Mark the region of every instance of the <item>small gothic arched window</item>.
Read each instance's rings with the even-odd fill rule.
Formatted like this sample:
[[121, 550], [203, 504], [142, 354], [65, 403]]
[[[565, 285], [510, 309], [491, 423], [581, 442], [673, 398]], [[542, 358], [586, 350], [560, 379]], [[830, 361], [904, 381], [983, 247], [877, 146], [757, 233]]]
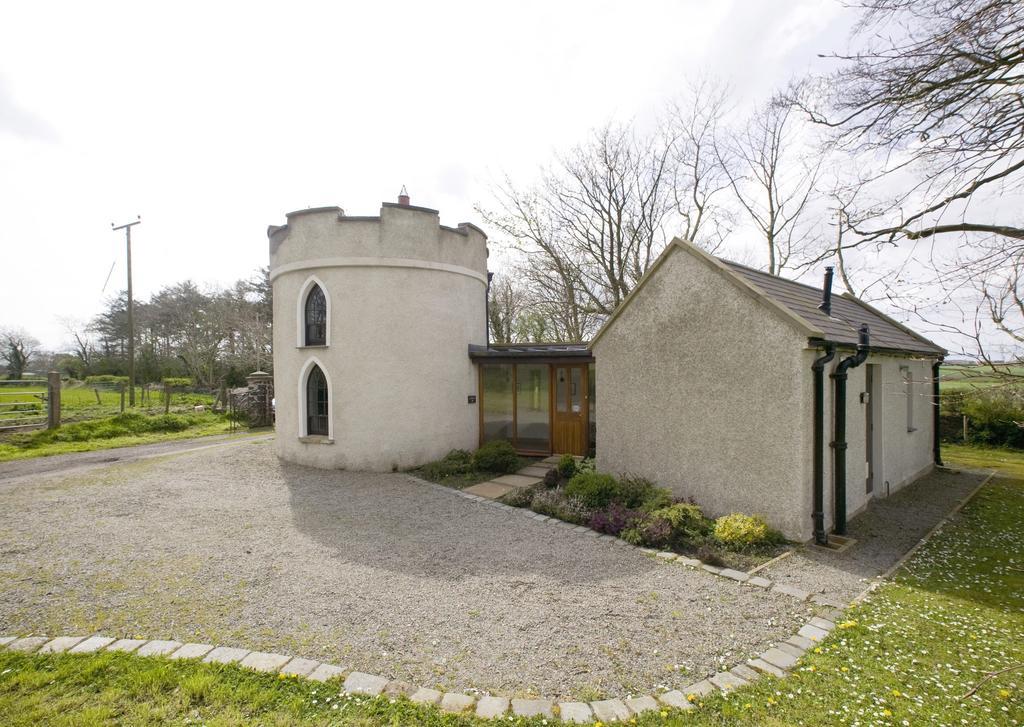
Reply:
[[328, 388], [326, 378], [319, 366], [314, 364], [307, 378], [306, 391], [307, 435], [321, 435], [325, 436], [329, 435], [328, 408]]
[[327, 319], [327, 308], [325, 295], [320, 286], [314, 284], [306, 298], [304, 319], [305, 323], [305, 345], [309, 346], [318, 345], [326, 345]]

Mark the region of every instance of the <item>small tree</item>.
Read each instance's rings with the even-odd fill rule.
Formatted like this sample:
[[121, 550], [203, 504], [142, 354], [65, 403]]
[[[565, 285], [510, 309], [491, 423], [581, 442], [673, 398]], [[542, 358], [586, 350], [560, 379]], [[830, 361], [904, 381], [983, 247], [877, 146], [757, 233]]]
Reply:
[[31, 361], [38, 352], [39, 342], [34, 338], [21, 329], [6, 329], [0, 335], [0, 358], [4, 363], [7, 369], [8, 379], [13, 380], [22, 379]]

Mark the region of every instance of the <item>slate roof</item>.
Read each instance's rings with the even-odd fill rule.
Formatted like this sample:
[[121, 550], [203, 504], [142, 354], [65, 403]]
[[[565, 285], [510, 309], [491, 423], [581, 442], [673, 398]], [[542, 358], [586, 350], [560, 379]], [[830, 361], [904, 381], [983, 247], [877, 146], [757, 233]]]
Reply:
[[822, 289], [794, 281], [782, 278], [729, 261], [718, 259], [726, 268], [754, 287], [767, 298], [782, 306], [824, 334], [824, 340], [843, 345], [856, 345], [858, 341], [858, 330], [863, 323], [869, 325], [871, 348], [929, 355], [944, 355], [946, 351], [929, 340], [881, 313], [851, 295], [833, 293], [831, 318], [818, 308], [822, 298]]

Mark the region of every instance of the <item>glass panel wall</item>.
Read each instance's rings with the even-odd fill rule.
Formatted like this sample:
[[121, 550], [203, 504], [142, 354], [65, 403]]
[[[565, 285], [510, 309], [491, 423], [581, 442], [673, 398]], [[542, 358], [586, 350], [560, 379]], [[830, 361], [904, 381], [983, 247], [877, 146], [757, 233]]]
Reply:
[[548, 451], [550, 444], [550, 412], [549, 385], [550, 367], [546, 364], [516, 364], [516, 421], [517, 433], [516, 446], [523, 450]]
[[483, 421], [483, 441], [501, 439], [513, 441], [513, 367], [509, 364], [488, 364], [481, 366]]

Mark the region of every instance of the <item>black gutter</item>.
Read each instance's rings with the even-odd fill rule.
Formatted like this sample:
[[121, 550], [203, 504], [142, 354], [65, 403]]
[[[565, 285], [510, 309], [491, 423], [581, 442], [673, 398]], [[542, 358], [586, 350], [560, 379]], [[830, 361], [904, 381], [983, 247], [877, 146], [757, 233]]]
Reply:
[[865, 324], [859, 328], [859, 341], [856, 353], [840, 361], [831, 377], [835, 382], [834, 440], [832, 444], [834, 451], [834, 530], [837, 535], [846, 535], [846, 451], [847, 447], [846, 434], [846, 387], [849, 369], [858, 367], [867, 358], [870, 340], [869, 327]]
[[825, 441], [825, 379], [824, 375], [825, 363], [836, 357], [836, 344], [828, 344], [825, 355], [815, 358], [810, 370], [814, 373], [814, 510], [812, 514], [814, 521], [814, 542], [820, 545], [828, 545], [828, 535], [825, 531], [825, 494], [824, 455], [821, 451]]
[[836, 349], [835, 344], [829, 344], [826, 354], [816, 359], [812, 364], [813, 382], [813, 509], [814, 538], [816, 543], [826, 545], [828, 541], [824, 525], [824, 470], [823, 457], [824, 435], [824, 366], [835, 357]]
[[932, 365], [933, 387], [933, 461], [936, 466], [943, 466], [943, 462], [941, 458], [940, 437], [940, 367], [943, 362], [943, 358], [939, 357]]

